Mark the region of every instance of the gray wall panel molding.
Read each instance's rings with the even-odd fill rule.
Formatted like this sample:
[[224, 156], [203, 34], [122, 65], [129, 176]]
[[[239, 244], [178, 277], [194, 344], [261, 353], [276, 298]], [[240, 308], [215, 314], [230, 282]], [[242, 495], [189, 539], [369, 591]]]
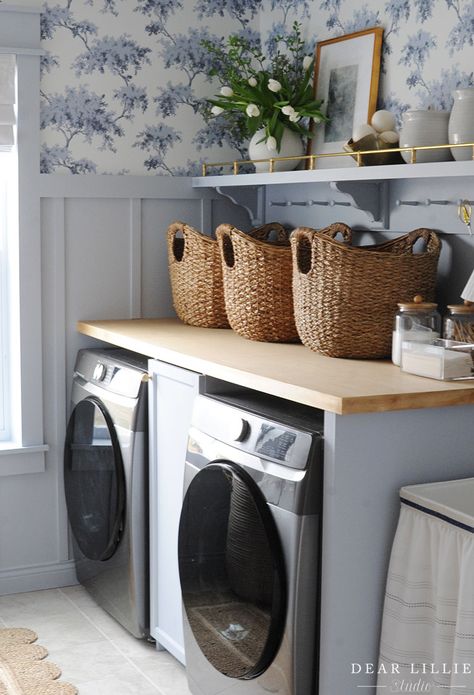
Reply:
[[140, 318], [142, 314], [142, 293], [143, 291], [142, 284], [142, 199], [134, 198], [130, 200], [130, 265], [131, 269], [130, 276], [130, 312], [131, 318]]
[[218, 193], [212, 189], [201, 191], [192, 188], [192, 179], [187, 177], [113, 175], [82, 175], [38, 174], [40, 197], [45, 198], [67, 197], [74, 198], [82, 197], [91, 198], [152, 198], [173, 200], [192, 199], [199, 200], [203, 198], [208, 199], [219, 199]]
[[7, 48], [11, 52], [18, 54], [30, 52], [31, 53], [37, 53], [37, 51], [30, 51], [22, 49], [40, 49], [40, 17], [41, 9], [16, 6], [12, 5], [0, 4], [0, 46]]
[[29, 567], [19, 567], [0, 571], [0, 595], [5, 595], [51, 588], [63, 587], [77, 584], [74, 562], [68, 561], [63, 563], [40, 564]]

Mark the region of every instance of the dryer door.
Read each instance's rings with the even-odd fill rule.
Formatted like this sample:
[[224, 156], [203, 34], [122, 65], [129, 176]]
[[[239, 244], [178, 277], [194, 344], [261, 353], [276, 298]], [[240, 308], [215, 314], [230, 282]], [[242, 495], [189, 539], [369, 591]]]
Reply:
[[206, 466], [193, 478], [185, 497], [180, 521], [178, 550], [179, 568], [184, 607], [194, 637], [204, 655], [215, 668], [228, 677], [246, 679], [257, 677], [271, 664], [279, 647], [284, 629], [286, 609], [286, 583], [282, 549], [274, 520], [263, 496], [253, 479], [239, 466], [230, 462], [216, 461]]
[[107, 560], [113, 555], [119, 543], [123, 528], [125, 509], [125, 484], [122, 457], [114, 425], [108, 412], [102, 403], [93, 396], [78, 402], [68, 423], [64, 455], [64, 478], [66, 501], [71, 529], [82, 553], [88, 558], [94, 560]]

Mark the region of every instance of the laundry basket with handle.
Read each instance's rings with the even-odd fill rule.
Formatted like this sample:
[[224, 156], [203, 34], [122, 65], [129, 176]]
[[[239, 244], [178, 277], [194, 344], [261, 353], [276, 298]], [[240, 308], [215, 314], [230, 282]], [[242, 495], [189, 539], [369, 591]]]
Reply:
[[216, 240], [181, 221], [176, 221], [169, 226], [167, 234], [169, 270], [174, 308], [179, 318], [189, 325], [211, 328], [225, 328], [229, 326], [226, 315], [224, 301], [220, 255]]
[[[441, 246], [438, 236], [430, 229], [418, 229], [392, 240], [372, 246], [353, 247], [351, 230], [344, 225], [339, 231], [343, 233], [344, 241], [337, 240], [334, 235], [302, 227], [293, 232], [291, 240], [293, 263], [293, 287], [295, 318], [298, 334], [305, 345], [316, 351], [332, 357], [363, 358], [379, 358], [388, 356], [391, 351], [392, 325], [398, 302], [409, 302], [417, 294], [421, 294], [428, 302], [434, 299], [437, 267]], [[418, 253], [413, 252], [417, 240], [424, 241], [424, 250]]]
[[275, 342], [290, 342], [299, 340], [294, 320], [291, 280], [292, 268], [291, 251], [288, 232], [280, 225], [270, 224], [261, 229], [258, 235], [248, 235], [229, 224], [223, 224], [217, 228], [216, 233], [221, 251], [226, 311], [230, 325], [240, 335], [251, 340]]
[[[226, 313], [223, 286], [221, 260], [217, 239], [200, 231], [181, 221], [175, 221], [169, 226], [167, 234], [168, 260], [173, 302], [178, 317], [184, 322], [190, 325], [209, 328], [228, 328], [229, 324]], [[258, 239], [265, 239], [272, 230], [281, 233], [285, 229], [277, 223], [271, 223], [252, 229], [248, 234]]]

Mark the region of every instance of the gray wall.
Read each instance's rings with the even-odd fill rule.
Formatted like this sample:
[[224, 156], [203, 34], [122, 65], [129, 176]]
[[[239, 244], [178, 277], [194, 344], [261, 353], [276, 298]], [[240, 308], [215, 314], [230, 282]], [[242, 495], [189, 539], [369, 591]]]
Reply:
[[44, 412], [45, 442], [48, 446], [45, 472], [1, 476], [0, 492], [0, 594], [64, 585], [75, 581], [73, 566], [69, 561], [67, 519], [64, 501], [62, 474], [62, 459], [71, 377], [76, 353], [79, 348], [98, 343], [77, 333], [75, 328], [77, 320], [173, 316], [167, 267], [166, 228], [174, 219], [184, 219], [197, 227], [209, 231], [217, 224], [230, 219], [247, 228], [246, 216], [212, 192], [197, 193], [192, 190], [190, 178], [146, 177], [63, 177], [54, 175], [41, 177], [41, 240]]

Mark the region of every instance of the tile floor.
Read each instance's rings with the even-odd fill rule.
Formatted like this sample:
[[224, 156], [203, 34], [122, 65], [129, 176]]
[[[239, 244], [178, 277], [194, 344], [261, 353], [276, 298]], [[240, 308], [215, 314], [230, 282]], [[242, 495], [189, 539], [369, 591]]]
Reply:
[[190, 695], [184, 669], [167, 651], [157, 651], [153, 645], [134, 638], [96, 604], [80, 585], [62, 588], [0, 597], [0, 625], [30, 628], [38, 633], [38, 643], [46, 647], [49, 653], [48, 659], [57, 664], [62, 670], [62, 679], [75, 685], [81, 695]]

